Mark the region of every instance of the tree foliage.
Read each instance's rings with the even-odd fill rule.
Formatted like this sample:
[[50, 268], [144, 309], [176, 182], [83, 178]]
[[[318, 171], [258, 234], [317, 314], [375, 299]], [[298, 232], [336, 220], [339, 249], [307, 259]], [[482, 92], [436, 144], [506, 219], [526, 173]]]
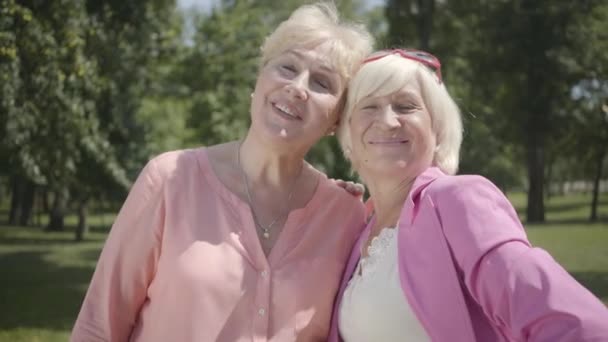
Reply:
[[55, 195], [50, 228], [61, 229], [63, 213], [71, 191], [77, 199], [83, 200], [93, 195], [112, 194], [126, 190], [130, 184], [126, 173], [144, 158], [136, 152], [141, 148], [140, 130], [135, 119], [135, 114], [149, 85], [147, 68], [160, 53], [165, 35], [164, 26], [175, 3], [162, 0], [132, 3], [120, 1], [25, 1], [3, 0], [1, 10], [0, 80], [2, 79], [2, 100], [0, 104], [0, 123], [2, 130], [2, 148], [0, 154], [11, 174], [28, 179], [46, 187]]
[[[570, 2], [564, 1], [541, 2], [522, 0], [502, 1], [426, 0], [408, 1], [388, 1], [386, 12], [389, 23], [389, 43], [429, 49], [441, 58], [450, 90], [463, 111], [465, 127], [461, 171], [480, 173], [490, 177], [504, 188], [517, 183], [521, 168], [525, 165], [528, 196], [527, 220], [532, 221], [543, 221], [545, 176], [554, 160], [559, 159], [559, 150], [556, 146], [565, 144], [564, 136], [580, 138], [589, 132], [573, 131], [563, 122], [570, 122], [581, 107], [569, 94], [584, 79], [601, 77], [606, 65], [605, 51], [607, 26], [605, 2], [595, 1]], [[597, 141], [593, 146], [600, 146]]]
[[[249, 104], [259, 66], [260, 47], [265, 37], [302, 2], [298, 0], [272, 1], [221, 0], [209, 13], [194, 11], [177, 13], [175, 0], [124, 1], [64, 0], [0, 0], [0, 183], [13, 190], [11, 216], [26, 223], [35, 195], [49, 194], [52, 228], [61, 229], [64, 212], [76, 207], [84, 218], [91, 199], [121, 202], [130, 181], [147, 158], [163, 151], [202, 144], [210, 145], [242, 137], [249, 124]], [[529, 0], [388, 0], [385, 6], [363, 11], [362, 0], [337, 1], [342, 16], [365, 22], [377, 36], [379, 48], [401, 46], [428, 49], [442, 60], [444, 79], [463, 114], [465, 134], [461, 158], [461, 173], [483, 173], [505, 190], [524, 185], [529, 189], [528, 219], [535, 222], [544, 218], [543, 192], [548, 183], [580, 178], [592, 180], [596, 184], [592, 207], [596, 207], [599, 179], [607, 177], [605, 167], [608, 142], [608, 94], [606, 77], [608, 70], [608, 3], [598, 0], [540, 2]], [[348, 163], [344, 160], [335, 138], [323, 138], [306, 158], [333, 177], [352, 179]], [[193, 36], [182, 37], [183, 24]], [[590, 218], [598, 217], [592, 208]]]

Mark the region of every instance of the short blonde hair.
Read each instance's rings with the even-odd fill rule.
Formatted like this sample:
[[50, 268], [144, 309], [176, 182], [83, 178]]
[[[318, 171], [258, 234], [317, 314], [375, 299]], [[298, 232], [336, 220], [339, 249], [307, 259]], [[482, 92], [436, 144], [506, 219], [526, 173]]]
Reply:
[[[404, 58], [396, 54], [390, 54], [384, 57], [363, 64], [354, 76], [348, 86], [346, 102], [338, 130], [338, 139], [347, 158], [352, 150], [352, 138], [350, 134], [350, 121], [352, 113], [359, 101], [370, 96], [385, 96], [397, 91], [412, 82], [417, 82], [421, 91], [421, 97], [430, 115], [432, 123], [432, 129], [436, 136], [437, 149], [433, 161], [433, 165], [438, 167], [447, 174], [455, 174], [458, 168], [460, 147], [462, 142], [462, 122], [459, 109], [445, 87], [431, 71], [419, 62]], [[381, 51], [372, 55], [387, 53]]]
[[265, 40], [261, 48], [262, 55], [261, 62], [265, 66], [269, 61], [289, 50], [300, 48], [311, 49], [325, 42], [330, 42], [330, 51], [327, 57], [332, 65], [346, 84], [362, 59], [372, 51], [373, 45], [373, 39], [371, 35], [363, 25], [341, 21], [336, 8], [334, 4], [329, 2], [319, 2], [314, 4], [304, 5], [296, 9], [287, 20], [283, 21]]

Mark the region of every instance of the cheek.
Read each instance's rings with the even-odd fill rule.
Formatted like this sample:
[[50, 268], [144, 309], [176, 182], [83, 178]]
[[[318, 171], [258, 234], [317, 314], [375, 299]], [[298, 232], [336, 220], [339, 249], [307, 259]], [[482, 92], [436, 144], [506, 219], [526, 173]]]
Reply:
[[316, 109], [323, 124], [330, 126], [335, 124], [338, 120], [339, 114], [337, 110], [338, 100], [332, 97], [321, 97], [317, 102]]
[[251, 107], [252, 109], [257, 108], [260, 106], [263, 101], [266, 88], [265, 85], [264, 75], [262, 74], [263, 75], [259, 75], [255, 85], [255, 87], [253, 91], [253, 95], [251, 99]]
[[355, 160], [360, 157], [363, 152], [365, 151], [364, 136], [366, 132], [370, 126], [370, 122], [367, 121], [360, 118], [356, 118], [358, 119], [351, 120], [349, 127], [350, 131], [350, 138], [352, 153], [351, 151], [352, 156], [351, 159]]

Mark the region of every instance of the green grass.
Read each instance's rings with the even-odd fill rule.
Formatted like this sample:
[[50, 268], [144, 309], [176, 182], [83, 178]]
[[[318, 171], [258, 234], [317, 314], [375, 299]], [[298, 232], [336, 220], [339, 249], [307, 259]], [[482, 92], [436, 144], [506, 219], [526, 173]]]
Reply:
[[0, 341], [12, 342], [23, 341], [67, 341], [72, 326], [90, 279], [106, 234], [96, 232], [89, 235], [89, 241], [82, 243], [73, 243], [74, 233], [70, 231], [63, 233], [46, 233], [38, 228], [31, 228], [0, 226], [0, 308]]
[[[45, 233], [40, 228], [0, 226], [0, 342], [41, 341], [47, 342], [66, 341], [78, 311], [103, 243], [108, 225], [113, 221], [113, 215], [91, 217], [91, 225], [97, 225], [88, 236], [88, 242], [73, 243], [74, 235], [72, 230], [59, 233]], [[579, 281], [608, 305], [608, 234], [608, 194], [604, 194], [601, 200], [599, 223], [585, 223], [589, 213], [590, 195], [574, 195], [552, 198], [546, 202], [548, 224], [526, 224], [527, 232], [532, 243], [547, 250]], [[525, 207], [525, 197], [522, 193], [508, 194], [521, 215]], [[75, 217], [68, 217], [66, 224], [72, 227], [75, 223]]]
[[[587, 193], [578, 193], [565, 196], [555, 196], [545, 199], [546, 220], [548, 224], [561, 224], [586, 223], [590, 215], [591, 208], [590, 206], [592, 198], [591, 194]], [[527, 202], [526, 193], [513, 193], [507, 195], [520, 215], [521, 220], [525, 220], [525, 211]], [[608, 224], [608, 192], [600, 195], [599, 201], [598, 214], [600, 220]]]

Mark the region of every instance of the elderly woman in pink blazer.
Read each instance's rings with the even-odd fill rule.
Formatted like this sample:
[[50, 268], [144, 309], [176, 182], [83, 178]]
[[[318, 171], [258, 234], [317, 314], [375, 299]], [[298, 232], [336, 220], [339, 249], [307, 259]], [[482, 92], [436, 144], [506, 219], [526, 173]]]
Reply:
[[458, 109], [442, 83], [439, 60], [427, 53], [409, 50], [392, 50], [375, 53], [365, 60], [349, 86], [346, 109], [338, 132], [344, 152], [369, 189], [374, 205], [374, 215], [353, 249], [335, 306], [329, 340], [333, 342], [386, 341], [608, 341], [608, 310], [599, 300], [577, 282], [545, 251], [531, 246], [515, 211], [500, 190], [485, 178], [478, 176], [455, 176], [462, 135], [462, 126]]

